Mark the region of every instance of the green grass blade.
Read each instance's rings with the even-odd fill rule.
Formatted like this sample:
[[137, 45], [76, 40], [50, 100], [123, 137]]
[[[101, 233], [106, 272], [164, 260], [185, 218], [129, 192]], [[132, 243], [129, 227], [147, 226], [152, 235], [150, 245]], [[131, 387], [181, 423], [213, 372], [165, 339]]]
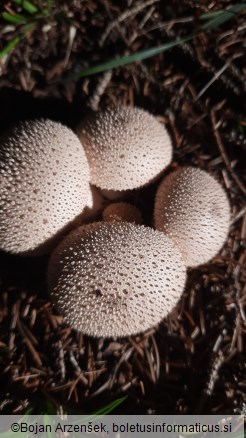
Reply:
[[[85, 416], [83, 420], [83, 424], [85, 424], [89, 422], [90, 421], [95, 421], [99, 418], [110, 413], [118, 406], [124, 402], [127, 398], [127, 396], [125, 396], [115, 400], [104, 407], [99, 409], [98, 410], [93, 412], [87, 416]], [[69, 415], [78, 415], [73, 413], [72, 413]]]
[[0, 52], [0, 60], [10, 53], [20, 42], [26, 35], [27, 33], [35, 27], [35, 23], [31, 23], [24, 26], [20, 34], [8, 43]]
[[215, 18], [223, 12], [225, 11], [219, 10], [211, 12], [201, 14], [199, 17], [200, 20], [206, 20], [210, 19]]
[[31, 30], [35, 28], [35, 22], [33, 22], [26, 24], [22, 29], [21, 34], [22, 32], [22, 37], [25, 37], [27, 33]]
[[18, 5], [22, 7], [22, 9], [26, 11], [27, 12], [32, 15], [35, 14], [39, 11], [38, 7], [29, 1], [27, 0], [10, 0], [13, 2]]
[[52, 0], [47, 0], [47, 5], [45, 9], [47, 12], [48, 13], [50, 13], [52, 8]]
[[[99, 73], [118, 67], [123, 66], [128, 64], [146, 59], [168, 50], [176, 46], [181, 45], [186, 42], [192, 40], [194, 36], [198, 35], [200, 31], [207, 31], [217, 27], [234, 17], [246, 7], [246, 3], [239, 3], [241, 4], [236, 4], [226, 10], [222, 11], [214, 11], [211, 19], [209, 19], [206, 23], [202, 24], [198, 30], [184, 38], [169, 42], [159, 46], [137, 52], [133, 54], [121, 57], [121, 58], [110, 60], [105, 62], [86, 69], [81, 72], [78, 77], [83, 77]], [[207, 14], [203, 14], [203, 18], [204, 16]]]
[[48, 7], [50, 11], [52, 7], [52, 0], [48, 0]]
[[10, 41], [0, 52], [0, 60], [2, 59], [12, 51], [19, 43], [21, 39], [20, 36], [17, 36], [17, 37]]
[[[98, 418], [109, 413], [119, 405], [124, 402], [127, 397], [128, 396], [124, 396], [110, 403], [104, 407], [96, 411], [84, 419], [83, 424], [89, 423], [87, 421], [94, 421]], [[52, 426], [51, 415], [56, 415], [56, 412], [50, 406], [50, 402], [46, 400], [46, 407], [45, 412], [42, 413], [44, 424], [45, 426], [50, 425]], [[2, 438], [16, 438], [16, 434], [10, 430], [0, 434]], [[25, 414], [20, 421], [22, 422], [27, 421], [28, 415], [32, 415], [32, 407], [29, 411], [28, 409]], [[48, 431], [47, 434], [47, 438], [53, 438], [53, 433]], [[81, 438], [88, 435], [80, 434]], [[71, 424], [77, 424], [77, 419], [75, 423], [70, 421]]]
[[56, 415], [57, 413], [57, 411], [55, 407], [52, 402], [48, 399], [46, 399], [44, 404], [45, 404], [44, 410], [43, 413], [44, 415], [48, 416], [52, 415]]
[[192, 34], [187, 37], [174, 41], [166, 43], [162, 45], [137, 52], [136, 53], [102, 63], [84, 70], [80, 75], [81, 78], [85, 76], [103, 72], [107, 70], [128, 64], [134, 62], [141, 61], [145, 59], [149, 58], [174, 47], [182, 44], [192, 39], [194, 35]]
[[106, 406], [94, 412], [92, 415], [106, 415], [108, 414], [118, 406], [124, 402], [127, 398], [127, 396], [125, 396], [115, 400]]
[[2, 15], [3, 19], [6, 21], [17, 25], [25, 23], [27, 20], [27, 19], [24, 15], [16, 13], [15, 14], [11, 14], [7, 12], [3, 12]]
[[[219, 26], [223, 24], [229, 20], [233, 18], [240, 12], [244, 9], [246, 8], [246, 3], [244, 2], [245, 3], [236, 4], [229, 8], [223, 11], [218, 11], [216, 12], [221, 12], [217, 14], [207, 22], [200, 27], [204, 30], [210, 30]], [[214, 13], [215, 14], [216, 10]]]

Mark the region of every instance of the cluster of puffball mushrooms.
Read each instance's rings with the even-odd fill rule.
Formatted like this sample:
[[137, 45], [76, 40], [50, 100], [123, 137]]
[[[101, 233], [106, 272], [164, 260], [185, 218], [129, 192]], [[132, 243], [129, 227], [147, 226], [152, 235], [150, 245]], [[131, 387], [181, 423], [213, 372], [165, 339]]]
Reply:
[[[144, 331], [157, 324], [174, 308], [184, 290], [187, 267], [194, 267], [206, 262], [217, 254], [227, 238], [230, 216], [230, 206], [224, 190], [214, 178], [204, 171], [193, 167], [181, 167], [168, 174], [160, 183], [156, 194], [152, 227], [142, 225], [142, 214], [136, 206], [122, 201], [126, 193], [148, 185], [160, 178], [172, 159], [172, 143], [164, 127], [154, 116], [139, 108], [122, 107], [110, 109], [96, 113], [80, 123], [75, 132], [60, 123], [45, 119], [23, 121], [2, 136], [0, 142], [0, 249], [10, 253], [30, 256], [50, 253], [47, 277], [48, 288], [55, 305], [67, 324], [90, 336], [117, 337], [132, 335]], [[100, 222], [95, 220], [96, 214], [103, 209], [105, 195], [110, 200], [102, 213]]]

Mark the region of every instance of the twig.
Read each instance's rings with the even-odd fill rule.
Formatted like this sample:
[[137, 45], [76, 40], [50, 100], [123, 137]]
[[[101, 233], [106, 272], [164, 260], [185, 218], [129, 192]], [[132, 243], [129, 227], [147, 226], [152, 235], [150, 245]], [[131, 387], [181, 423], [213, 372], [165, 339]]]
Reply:
[[155, 384], [157, 380], [156, 377], [156, 375], [154, 371], [153, 362], [153, 356], [149, 350], [147, 346], [144, 348], [145, 352], [145, 353], [149, 367], [150, 376], [153, 383]]
[[110, 380], [110, 389], [112, 388], [114, 381], [116, 377], [118, 371], [122, 364], [122, 363], [127, 362], [133, 353], [135, 348], [133, 347], [129, 347], [122, 355], [115, 368], [112, 376]]
[[76, 34], [76, 27], [72, 25], [69, 29], [69, 36], [68, 45], [67, 47], [65, 56], [63, 65], [65, 66], [63, 67], [67, 66], [71, 52], [73, 44]]
[[33, 358], [37, 365], [41, 367], [42, 365], [42, 361], [38, 353], [31, 342], [27, 337], [22, 327], [21, 321], [20, 320], [18, 315], [17, 322], [17, 326], [20, 333], [23, 339], [23, 341], [26, 345], [32, 355]]
[[219, 370], [223, 364], [224, 362], [224, 356], [221, 350], [219, 350], [215, 359], [212, 365], [208, 383], [205, 391], [206, 395], [211, 396], [213, 392], [214, 388], [214, 386], [218, 378], [218, 374]]
[[64, 353], [63, 346], [61, 340], [59, 340], [58, 343], [58, 347], [59, 351], [58, 353], [60, 369], [61, 376], [61, 380], [64, 381], [66, 376], [66, 371], [64, 357]]
[[160, 0], [149, 0], [145, 2], [142, 2], [139, 4], [128, 10], [123, 12], [119, 17], [110, 23], [103, 34], [99, 43], [99, 46], [102, 47], [105, 41], [110, 33], [113, 29], [115, 27], [121, 22], [132, 16], [137, 14], [142, 10], [147, 7], [159, 1]]
[[150, 337], [152, 341], [156, 359], [155, 366], [156, 378], [158, 381], [158, 379], [160, 375], [160, 357], [159, 352], [155, 339], [153, 335], [150, 336]]
[[230, 225], [231, 225], [235, 224], [238, 220], [242, 218], [246, 212], [246, 207], [245, 207], [237, 213], [231, 220]]
[[109, 70], [102, 74], [101, 78], [100, 78], [98, 83], [91, 97], [88, 102], [88, 106], [94, 111], [98, 111], [100, 100], [106, 89], [112, 77], [112, 70]]
[[233, 170], [230, 164], [230, 162], [225, 150], [221, 137], [219, 133], [218, 128], [220, 124], [217, 120], [216, 117], [216, 112], [220, 109], [221, 109], [225, 102], [223, 101], [212, 110], [210, 114], [211, 118], [214, 136], [216, 140], [217, 145], [224, 162], [227, 169], [232, 178], [242, 192], [246, 195], [246, 188], [243, 184], [239, 179]]
[[13, 305], [12, 310], [12, 318], [10, 326], [10, 332], [9, 345], [9, 349], [11, 352], [14, 348], [15, 334], [15, 330], [17, 322], [17, 320], [19, 316], [20, 300], [19, 300]]
[[218, 70], [208, 83], [204, 86], [198, 94], [194, 101], [195, 102], [197, 102], [200, 98], [208, 89], [223, 73], [229, 66], [230, 65], [230, 61], [227, 61], [222, 68]]

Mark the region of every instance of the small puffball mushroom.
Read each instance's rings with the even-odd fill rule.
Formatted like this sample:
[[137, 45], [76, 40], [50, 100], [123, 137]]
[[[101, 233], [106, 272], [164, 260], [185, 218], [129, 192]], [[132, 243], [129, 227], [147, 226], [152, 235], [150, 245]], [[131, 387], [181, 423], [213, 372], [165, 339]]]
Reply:
[[205, 263], [215, 256], [224, 244], [229, 230], [230, 212], [230, 206], [225, 191], [215, 179], [203, 170], [197, 168], [187, 167], [179, 169], [168, 176], [162, 181], [157, 191], [155, 203], [154, 216], [155, 229], [162, 231], [171, 238], [180, 249], [187, 266], [193, 267]]
[[91, 183], [103, 189], [119, 191], [137, 188], [144, 186], [150, 183], [159, 176], [162, 171], [168, 166], [172, 158], [172, 147], [170, 138], [165, 128], [157, 121], [155, 117], [146, 111], [138, 108], [125, 107], [121, 108], [117, 107], [96, 113], [94, 116], [80, 123], [77, 129], [77, 134], [83, 144], [89, 163], [91, 178]]
[[58, 310], [63, 316], [66, 323], [86, 334], [97, 337], [119, 337], [139, 333], [157, 324], [173, 309], [180, 297], [185, 285], [186, 271], [180, 252], [169, 238], [162, 233], [147, 227], [126, 223], [113, 223], [99, 222], [82, 226], [69, 234], [57, 247], [51, 257], [48, 268], [48, 287], [54, 302]]
[[103, 220], [106, 221], [116, 221], [121, 222], [123, 221], [138, 224], [138, 225], [142, 224], [142, 216], [140, 211], [138, 208], [131, 204], [123, 202], [118, 202], [120, 203], [114, 203], [109, 205], [104, 209], [103, 214]]
[[17, 254], [39, 255], [48, 251], [56, 241], [57, 236], [64, 232], [84, 209], [89, 196], [89, 168], [85, 153], [77, 136], [67, 127], [57, 122], [42, 119], [23, 121], [1, 137], [0, 144], [0, 248], [6, 251]]
[[130, 194], [130, 190], [126, 190], [122, 191], [118, 190], [113, 190], [99, 189], [103, 197], [111, 201], [121, 201], [125, 199]]

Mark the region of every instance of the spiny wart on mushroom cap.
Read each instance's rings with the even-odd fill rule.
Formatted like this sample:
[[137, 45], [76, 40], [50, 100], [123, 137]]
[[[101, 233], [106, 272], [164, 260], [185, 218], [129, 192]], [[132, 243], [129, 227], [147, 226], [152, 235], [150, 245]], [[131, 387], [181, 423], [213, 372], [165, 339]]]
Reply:
[[230, 206], [225, 191], [215, 179], [203, 170], [197, 168], [185, 167], [177, 170], [166, 177], [161, 183], [157, 191], [155, 203], [154, 216], [155, 227], [170, 237], [180, 249], [187, 266], [193, 267], [207, 262], [218, 253], [225, 241], [229, 230], [230, 212]]
[[128, 223], [105, 223], [100, 222], [80, 227], [68, 235], [55, 250], [51, 257], [48, 269], [48, 286], [58, 310], [68, 324], [86, 334], [98, 337], [126, 336], [144, 331], [158, 323], [173, 309], [179, 299], [184, 288], [186, 275], [185, 268], [180, 252], [171, 240], [162, 233], [149, 228]]
[[106, 221], [118, 221], [122, 222], [123, 221], [138, 224], [138, 225], [142, 224], [142, 216], [140, 210], [135, 206], [131, 204], [124, 202], [117, 202], [115, 203], [110, 204], [104, 209], [103, 214], [103, 220]]
[[137, 108], [124, 107], [122, 108], [113, 108], [99, 112], [90, 118], [80, 123], [77, 129], [77, 134], [83, 145], [89, 162], [91, 177], [91, 182], [102, 189], [113, 190], [124, 190], [137, 188], [151, 183], [170, 164], [172, 157], [172, 147], [170, 138], [165, 128], [156, 119], [153, 115], [141, 109]]
[[42, 119], [31, 121], [23, 121], [13, 128], [0, 139], [0, 249], [14, 253], [40, 253], [45, 252], [52, 242], [52, 238], [72, 221], [81, 213], [86, 205], [89, 195], [89, 168], [85, 153], [76, 135], [67, 127], [57, 122]]

